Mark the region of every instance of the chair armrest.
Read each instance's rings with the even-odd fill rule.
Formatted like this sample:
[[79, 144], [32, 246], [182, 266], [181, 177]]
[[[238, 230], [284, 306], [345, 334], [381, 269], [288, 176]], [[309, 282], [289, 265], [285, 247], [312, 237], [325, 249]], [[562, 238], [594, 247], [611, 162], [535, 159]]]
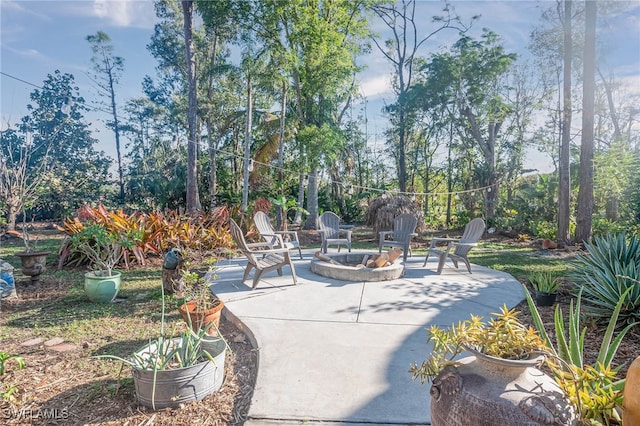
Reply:
[[258, 242], [254, 243], [246, 243], [247, 249], [248, 247], [251, 251], [253, 248], [266, 247], [272, 248], [273, 246], [271, 243], [267, 242]]
[[273, 245], [279, 245], [281, 248], [283, 245], [283, 241], [282, 236], [276, 233], [272, 234], [261, 234], [260, 233], [261, 237], [272, 238], [276, 239], [276, 244]]
[[435, 237], [436, 238], [432, 238], [430, 243], [429, 248], [435, 248], [438, 243], [443, 243], [445, 242], [449, 244], [447, 245], [450, 245], [459, 241], [459, 240], [460, 239]]
[[288, 254], [289, 253], [289, 249], [285, 247], [280, 247], [278, 248], [265, 249], [261, 249], [253, 250], [254, 249], [248, 250], [253, 254], [273, 254], [284, 253]]
[[293, 240], [298, 241], [298, 236], [296, 231], [275, 231], [276, 234], [284, 236], [285, 235], [290, 235]]

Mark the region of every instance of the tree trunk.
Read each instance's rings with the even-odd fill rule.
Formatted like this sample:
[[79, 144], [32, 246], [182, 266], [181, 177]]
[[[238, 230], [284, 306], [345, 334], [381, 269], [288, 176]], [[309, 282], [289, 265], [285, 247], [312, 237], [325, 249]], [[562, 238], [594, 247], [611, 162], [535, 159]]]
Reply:
[[570, 212], [570, 137], [572, 113], [571, 92], [572, 36], [572, 24], [571, 20], [572, 10], [572, 2], [569, 0], [565, 0], [564, 7], [563, 80], [563, 90], [562, 135], [560, 143], [559, 159], [558, 216], [558, 227], [557, 238], [558, 246], [562, 248], [570, 243], [570, 232], [569, 228]]
[[[298, 187], [298, 191], [297, 206], [303, 206], [304, 204], [305, 176], [303, 172], [300, 172], [299, 179]], [[302, 212], [297, 209], [294, 218], [294, 223], [298, 225], [302, 224]]]
[[184, 23], [185, 44], [188, 87], [188, 110], [187, 117], [188, 121], [187, 164], [187, 179], [186, 206], [187, 212], [191, 213], [201, 208], [198, 193], [197, 168], [197, 150], [198, 146], [197, 129], [197, 95], [195, 54], [192, 30], [193, 1], [187, 0], [183, 0], [182, 4]]
[[594, 141], [595, 80], [595, 37], [597, 14], [597, 1], [585, 1], [585, 38], [583, 72], [583, 98], [582, 131], [580, 161], [580, 185], [578, 197], [576, 234], [576, 242], [590, 242], [591, 237], [593, 206], [594, 202], [593, 185], [594, 174], [593, 167]]
[[316, 229], [316, 224], [318, 216], [318, 194], [317, 173], [317, 169], [315, 168], [308, 174], [308, 189], [307, 206], [307, 210], [309, 213], [305, 224], [304, 229]]
[[244, 213], [248, 210], [248, 201], [249, 179], [250, 152], [251, 142], [252, 112], [252, 87], [251, 76], [247, 75], [247, 103], [246, 114], [245, 133], [244, 154], [243, 177], [243, 185], [242, 204], [241, 208]]
[[21, 208], [21, 206], [14, 203], [7, 203], [8, 216], [7, 221], [7, 230], [14, 231], [15, 231], [16, 224], [17, 220], [17, 216]]
[[123, 205], [125, 201], [124, 176], [123, 172], [120, 142], [120, 131], [117, 112], [115, 96], [114, 82], [111, 70], [109, 70], [108, 74], [110, 93], [112, 115], [114, 120], [114, 130], [118, 168], [119, 190], [119, 200], [121, 205]]
[[217, 133], [213, 124], [208, 118], [206, 123], [208, 138], [208, 145], [210, 169], [209, 178], [209, 193], [210, 201], [209, 205], [211, 210], [215, 208], [217, 203], [217, 170], [216, 166], [217, 158], [217, 148], [216, 150]]
[[[281, 103], [280, 126], [279, 138], [278, 157], [278, 182], [280, 195], [284, 195], [284, 154], [285, 132], [286, 105], [287, 103], [287, 90], [286, 81], [282, 81]], [[276, 222], [279, 228], [284, 223], [286, 223], [286, 218], [283, 218], [282, 208], [278, 206], [276, 210]]]

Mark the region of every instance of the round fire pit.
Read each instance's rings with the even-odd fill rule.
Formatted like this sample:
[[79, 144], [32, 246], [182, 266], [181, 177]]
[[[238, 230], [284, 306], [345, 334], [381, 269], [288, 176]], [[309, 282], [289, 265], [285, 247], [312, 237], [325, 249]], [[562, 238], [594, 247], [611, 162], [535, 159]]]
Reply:
[[325, 255], [341, 265], [331, 263], [315, 258], [311, 260], [310, 268], [312, 272], [319, 275], [338, 280], [347, 281], [368, 282], [383, 281], [396, 279], [402, 276], [404, 267], [400, 259], [388, 266], [377, 268], [356, 267], [356, 265], [361, 264], [365, 256], [372, 256], [362, 253], [358, 254], [354, 253], [349, 254]]

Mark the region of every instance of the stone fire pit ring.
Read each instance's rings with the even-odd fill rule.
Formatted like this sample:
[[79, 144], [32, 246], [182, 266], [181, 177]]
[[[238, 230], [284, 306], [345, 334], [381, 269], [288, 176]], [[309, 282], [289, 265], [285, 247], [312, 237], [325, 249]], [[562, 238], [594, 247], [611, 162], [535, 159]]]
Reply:
[[350, 253], [346, 254], [325, 255], [336, 261], [345, 265], [337, 265], [315, 258], [311, 260], [310, 268], [315, 274], [342, 281], [365, 282], [372, 282], [392, 280], [402, 277], [404, 266], [400, 258], [392, 264], [388, 266], [378, 268], [354, 267], [362, 262], [364, 256], [370, 256], [375, 253]]

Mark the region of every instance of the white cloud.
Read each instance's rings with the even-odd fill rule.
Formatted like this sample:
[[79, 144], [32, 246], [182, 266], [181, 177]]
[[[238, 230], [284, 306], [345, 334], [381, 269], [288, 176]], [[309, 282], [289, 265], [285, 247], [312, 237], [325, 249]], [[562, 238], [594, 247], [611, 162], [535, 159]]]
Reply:
[[107, 18], [113, 25], [121, 27], [133, 27], [152, 28], [155, 22], [155, 13], [152, 1], [132, 0], [94, 0], [92, 8], [93, 15], [99, 18]]
[[360, 90], [363, 95], [369, 99], [373, 97], [392, 94], [393, 93], [391, 85], [390, 77], [386, 75], [379, 75], [363, 80], [360, 86]]

